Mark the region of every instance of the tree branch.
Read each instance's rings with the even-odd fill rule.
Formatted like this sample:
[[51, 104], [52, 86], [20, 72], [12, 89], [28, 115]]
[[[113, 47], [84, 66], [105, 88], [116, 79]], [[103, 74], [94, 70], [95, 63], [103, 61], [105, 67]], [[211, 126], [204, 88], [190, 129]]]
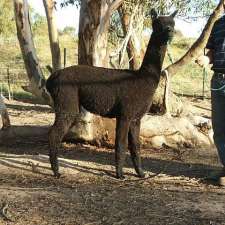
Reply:
[[[177, 71], [179, 71], [180, 68], [194, 58], [195, 58], [199, 55], [200, 51], [202, 51], [206, 44], [213, 26], [216, 20], [217, 20], [224, 10], [224, 8], [225, 0], [220, 0], [219, 4], [209, 18], [200, 36], [186, 53], [186, 54], [177, 61], [174, 63], [168, 66], [165, 70], [167, 70], [169, 74], [169, 76], [171, 76], [175, 75]], [[165, 74], [163, 70], [163, 75]]]
[[134, 30], [133, 28], [133, 24], [134, 18], [138, 9], [139, 5], [135, 5], [137, 6], [135, 7], [130, 18], [130, 22], [128, 28], [127, 37], [125, 41], [124, 46], [121, 52], [121, 58], [119, 63], [121, 68], [124, 59], [124, 55], [127, 48], [128, 43]]
[[114, 0], [109, 7], [108, 12], [109, 10], [110, 15], [116, 10], [118, 9], [123, 2], [125, 0]]
[[136, 5], [136, 7], [134, 9], [130, 18], [128, 29], [125, 37], [121, 44], [121, 45], [117, 50], [117, 51], [111, 54], [110, 57], [114, 57], [119, 55], [121, 51], [121, 53], [122, 57], [121, 55], [120, 65], [120, 67], [123, 61], [125, 51], [127, 47], [128, 42], [132, 34], [134, 29], [133, 30], [133, 25], [134, 17], [138, 9], [138, 5]]

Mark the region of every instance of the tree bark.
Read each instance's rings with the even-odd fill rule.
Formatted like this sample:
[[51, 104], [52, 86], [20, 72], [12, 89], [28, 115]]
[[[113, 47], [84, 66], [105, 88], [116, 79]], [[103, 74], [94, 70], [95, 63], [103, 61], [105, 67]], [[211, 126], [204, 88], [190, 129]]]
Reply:
[[26, 70], [30, 83], [28, 87], [27, 86], [27, 90], [36, 96], [41, 98], [45, 100], [46, 103], [50, 104], [51, 100], [50, 96], [47, 91], [45, 87], [45, 79], [39, 64], [32, 36], [29, 14], [29, 8], [27, 0], [14, 0], [14, 6], [15, 16], [17, 31], [17, 35], [19, 42], [24, 61]]
[[91, 1], [85, 0], [81, 2], [80, 17], [79, 30], [79, 34], [78, 57], [78, 63], [81, 64], [97, 66], [101, 66], [108, 67], [108, 53], [107, 49], [108, 39], [108, 34], [110, 18], [112, 13], [122, 4], [123, 0], [116, 0], [112, 1], [106, 0], [99, 0]]
[[45, 9], [47, 19], [49, 36], [50, 45], [52, 58], [52, 63], [53, 71], [61, 69], [61, 56], [59, 43], [58, 36], [58, 32], [56, 24], [55, 9], [55, 1], [51, 0], [43, 0], [43, 2]]

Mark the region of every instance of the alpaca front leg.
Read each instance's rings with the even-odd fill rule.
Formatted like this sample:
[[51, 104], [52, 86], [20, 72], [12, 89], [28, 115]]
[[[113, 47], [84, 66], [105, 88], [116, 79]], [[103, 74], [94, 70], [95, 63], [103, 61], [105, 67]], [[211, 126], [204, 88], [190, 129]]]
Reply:
[[129, 121], [127, 120], [121, 119], [117, 119], [116, 130], [116, 135], [115, 148], [115, 152], [116, 170], [116, 177], [120, 179], [122, 179], [124, 178], [123, 171], [123, 167], [125, 159], [125, 153], [127, 148], [128, 140]]
[[131, 157], [135, 170], [139, 177], [144, 178], [145, 176], [145, 175], [141, 167], [140, 147], [140, 142], [139, 138], [140, 132], [140, 120], [136, 120], [138, 121], [133, 121], [131, 122], [128, 135], [128, 139], [129, 147], [128, 147], [130, 151]]
[[57, 156], [58, 152], [58, 148], [56, 148], [50, 147], [49, 158], [51, 166], [51, 168], [54, 174], [54, 177], [58, 178], [62, 175], [59, 173], [58, 158]]

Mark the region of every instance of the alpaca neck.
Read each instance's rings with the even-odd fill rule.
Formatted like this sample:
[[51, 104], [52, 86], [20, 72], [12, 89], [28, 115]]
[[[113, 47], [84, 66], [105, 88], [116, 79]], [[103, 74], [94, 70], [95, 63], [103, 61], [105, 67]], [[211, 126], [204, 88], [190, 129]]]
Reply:
[[157, 41], [157, 37], [154, 37], [154, 35], [152, 35], [149, 42], [146, 53], [144, 57], [143, 62], [141, 66], [141, 70], [144, 70], [151, 71], [152, 67], [158, 71], [159, 75], [160, 75], [161, 72], [164, 59], [167, 48], [167, 44], [163, 43], [165, 44], [160, 43]]

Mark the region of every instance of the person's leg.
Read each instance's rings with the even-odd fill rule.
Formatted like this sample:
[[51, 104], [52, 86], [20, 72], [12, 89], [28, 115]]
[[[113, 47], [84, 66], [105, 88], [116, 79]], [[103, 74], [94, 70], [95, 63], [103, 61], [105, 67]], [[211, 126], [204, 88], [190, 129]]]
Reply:
[[[214, 135], [214, 142], [217, 148], [220, 160], [224, 167], [225, 167], [225, 94], [224, 96], [219, 93], [219, 91], [211, 91], [211, 95], [212, 111], [212, 123]], [[212, 79], [212, 87], [214, 81]]]
[[[212, 123], [214, 135], [213, 138], [214, 138], [214, 142], [216, 146], [218, 152], [219, 158], [223, 166], [222, 170], [212, 172], [206, 179], [215, 182], [220, 185], [225, 186], [225, 92], [224, 94], [217, 90], [212, 90], [211, 93], [212, 114]], [[212, 79], [211, 83], [211, 87], [214, 88], [214, 87], [218, 88], [218, 82], [216, 79]]]

